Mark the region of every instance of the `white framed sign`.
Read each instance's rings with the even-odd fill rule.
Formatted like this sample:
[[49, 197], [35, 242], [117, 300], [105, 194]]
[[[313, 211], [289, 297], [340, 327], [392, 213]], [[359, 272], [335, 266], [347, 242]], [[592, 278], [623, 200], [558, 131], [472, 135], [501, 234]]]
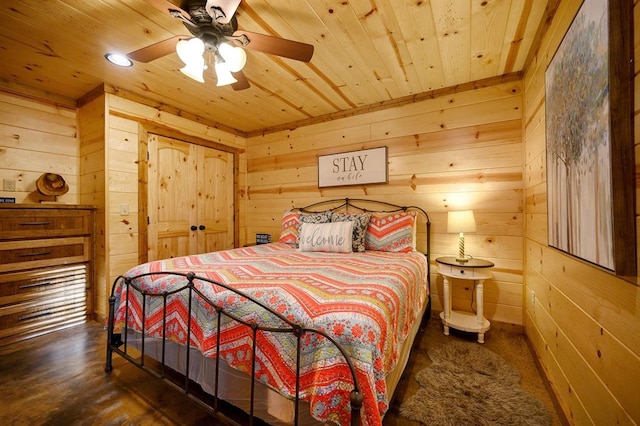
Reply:
[[325, 187], [368, 184], [375, 183], [388, 183], [387, 146], [383, 147], [318, 156], [318, 185], [320, 188]]

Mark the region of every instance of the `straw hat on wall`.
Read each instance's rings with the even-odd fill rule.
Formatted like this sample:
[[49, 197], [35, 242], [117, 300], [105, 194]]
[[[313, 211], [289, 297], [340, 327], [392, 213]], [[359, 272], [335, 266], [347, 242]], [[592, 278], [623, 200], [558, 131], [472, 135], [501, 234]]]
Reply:
[[44, 195], [53, 196], [57, 196], [66, 194], [69, 190], [69, 186], [61, 175], [52, 173], [46, 173], [40, 176], [36, 182], [36, 187], [39, 192]]

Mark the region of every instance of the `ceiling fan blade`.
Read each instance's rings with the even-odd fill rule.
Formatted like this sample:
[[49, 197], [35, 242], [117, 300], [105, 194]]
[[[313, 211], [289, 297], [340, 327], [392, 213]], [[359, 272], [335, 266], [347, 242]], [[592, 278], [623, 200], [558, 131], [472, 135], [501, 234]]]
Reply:
[[170, 38], [153, 44], [127, 54], [130, 59], [140, 62], [147, 63], [176, 51], [176, 45], [180, 39], [189, 38], [184, 36], [175, 36]]
[[233, 77], [237, 80], [237, 82], [232, 84], [232, 86], [233, 90], [237, 91], [246, 89], [250, 87], [250, 85], [246, 77], [242, 71], [238, 71], [240, 72], [232, 72]]
[[188, 20], [192, 19], [188, 13], [172, 2], [168, 0], [143, 0], [148, 4], [160, 11], [168, 14], [172, 16], [171, 13], [172, 10], [177, 11], [186, 19]]
[[[230, 22], [238, 7], [242, 0], [207, 0], [205, 8], [207, 12], [211, 15], [214, 21], [225, 24]], [[210, 9], [216, 8], [222, 11], [223, 17], [216, 17], [215, 12]]]
[[248, 40], [247, 44], [239, 40], [243, 45], [247, 49], [284, 57], [305, 62], [309, 62], [313, 55], [314, 49], [313, 45], [271, 36], [242, 30], [239, 30], [233, 33], [233, 39], [239, 37], [242, 39], [244, 35]]

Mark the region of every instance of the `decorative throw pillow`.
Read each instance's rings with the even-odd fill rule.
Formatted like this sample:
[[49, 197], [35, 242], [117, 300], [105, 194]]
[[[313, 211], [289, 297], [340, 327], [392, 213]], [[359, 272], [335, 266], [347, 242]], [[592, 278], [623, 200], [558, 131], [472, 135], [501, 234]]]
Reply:
[[347, 253], [352, 252], [352, 248], [353, 222], [349, 221], [344, 222], [322, 223], [301, 223], [298, 239], [299, 247], [300, 251], [314, 252], [317, 251]]
[[413, 238], [414, 240], [415, 213], [411, 212], [384, 213], [373, 213], [370, 219], [365, 238], [365, 244], [366, 250], [370, 250], [392, 252], [410, 252], [414, 250]]
[[289, 244], [297, 248], [298, 246], [298, 237], [300, 225], [302, 223], [325, 223], [330, 222], [331, 216], [331, 212], [307, 213], [301, 213], [298, 211], [285, 211], [283, 215], [281, 229], [281, 233], [278, 241], [284, 243]]
[[331, 211], [323, 211], [325, 212], [305, 213], [300, 213], [300, 223], [327, 223], [331, 221]]
[[297, 245], [299, 225], [300, 223], [300, 213], [297, 211], [286, 211], [283, 215], [280, 235], [279, 242], [289, 244], [295, 247]]
[[339, 212], [333, 212], [331, 220], [333, 222], [340, 222], [349, 221], [354, 222], [352, 242], [353, 252], [365, 252], [365, 237], [371, 214], [369, 213], [354, 214]]

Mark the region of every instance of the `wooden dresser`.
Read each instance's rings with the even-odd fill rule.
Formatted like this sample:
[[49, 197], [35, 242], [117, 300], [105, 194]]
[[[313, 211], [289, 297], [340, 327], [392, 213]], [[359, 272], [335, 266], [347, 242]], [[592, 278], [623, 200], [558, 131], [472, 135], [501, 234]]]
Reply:
[[87, 320], [87, 316], [93, 312], [94, 238], [95, 208], [91, 206], [48, 204], [0, 204], [0, 346], [83, 323]]

